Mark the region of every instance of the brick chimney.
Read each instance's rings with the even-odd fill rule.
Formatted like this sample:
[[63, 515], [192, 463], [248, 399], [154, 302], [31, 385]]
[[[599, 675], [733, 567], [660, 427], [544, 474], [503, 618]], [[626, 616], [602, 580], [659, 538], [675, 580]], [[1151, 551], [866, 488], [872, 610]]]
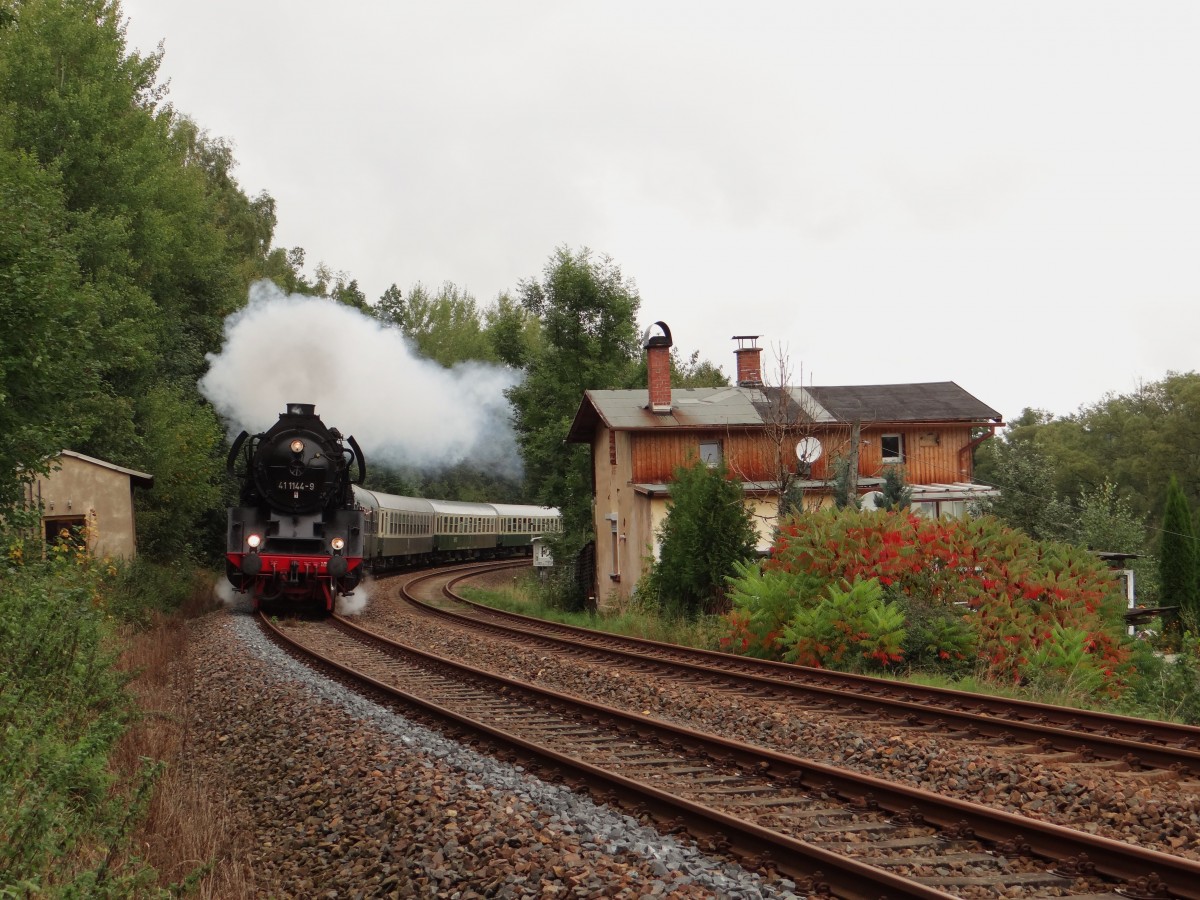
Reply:
[[757, 346], [758, 335], [732, 336], [739, 343], [735, 352], [737, 373], [736, 382], [738, 386], [761, 386], [763, 383], [761, 375], [761, 348]]
[[[660, 414], [671, 413], [670, 349], [672, 345], [671, 331], [664, 322], [659, 321], [646, 329], [643, 344], [647, 357], [649, 408], [653, 413]], [[655, 327], [661, 330], [661, 334], [651, 334]]]

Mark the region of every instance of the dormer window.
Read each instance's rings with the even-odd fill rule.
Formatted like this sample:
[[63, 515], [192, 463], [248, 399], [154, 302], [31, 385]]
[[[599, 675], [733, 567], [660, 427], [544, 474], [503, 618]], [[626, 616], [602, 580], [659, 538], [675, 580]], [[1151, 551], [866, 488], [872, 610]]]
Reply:
[[699, 453], [701, 461], [710, 468], [715, 467], [721, 462], [721, 443], [718, 441], [703, 441], [699, 443]]
[[900, 434], [885, 434], [881, 436], [881, 446], [882, 462], [886, 464], [893, 463], [904, 463], [903, 436]]

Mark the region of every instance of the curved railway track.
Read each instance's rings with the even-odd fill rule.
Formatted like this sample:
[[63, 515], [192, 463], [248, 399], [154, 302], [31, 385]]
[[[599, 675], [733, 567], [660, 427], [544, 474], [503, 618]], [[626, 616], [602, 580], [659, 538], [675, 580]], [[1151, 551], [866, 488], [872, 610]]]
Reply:
[[382, 638], [343, 620], [274, 629], [277, 640], [368, 692], [413, 707], [520, 759], [537, 759], [540, 770], [652, 813], [670, 829], [690, 831], [708, 850], [730, 850], [759, 866], [806, 880], [806, 889], [845, 897], [1046, 896], [1113, 896], [1114, 885], [1097, 879], [1101, 873], [1135, 896], [1159, 895], [1200, 898], [1200, 863], [1094, 836], [673, 725], [509, 679]]
[[740, 685], [748, 692], [782, 702], [802, 701], [808, 709], [817, 708], [848, 718], [889, 719], [911, 727], [935, 726], [972, 741], [987, 738], [1006, 744], [1024, 744], [1030, 752], [1067, 754], [1060, 761], [1116, 760], [1134, 768], [1168, 769], [1183, 777], [1200, 777], [1200, 731], [1197, 727], [904, 683], [872, 677], [799, 666], [609, 634], [528, 617], [473, 603], [454, 590], [457, 584], [489, 569], [477, 568], [457, 575], [443, 587], [443, 595], [470, 610], [464, 614], [405, 595], [406, 600], [431, 614], [525, 640], [540, 640], [544, 645], [564, 648], [582, 656], [618, 660], [643, 671], [652, 670], [670, 677], [689, 677], [706, 684]]

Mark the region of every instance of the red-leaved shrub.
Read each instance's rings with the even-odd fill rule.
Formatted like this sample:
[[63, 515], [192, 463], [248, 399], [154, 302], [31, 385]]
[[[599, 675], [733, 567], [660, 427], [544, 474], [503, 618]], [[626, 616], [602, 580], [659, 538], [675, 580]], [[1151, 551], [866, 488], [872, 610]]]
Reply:
[[[799, 594], [813, 596], [812, 584], [844, 585], [875, 578], [889, 597], [953, 610], [975, 634], [974, 648], [985, 677], [1019, 681], [1032, 663], [1045, 665], [1048, 655], [1037, 651], [1065, 633], [1080, 634], [1087, 660], [1103, 675], [1109, 690], [1120, 690], [1128, 665], [1128, 653], [1120, 645], [1122, 600], [1115, 574], [1087, 551], [1067, 545], [1039, 542], [988, 517], [973, 519], [931, 519], [904, 512], [870, 512], [827, 510], [795, 517], [782, 527], [760, 577], [779, 589], [793, 577], [806, 586]], [[780, 646], [780, 609], [773, 610], [771, 636], [773, 647], [753, 628], [754, 602], [738, 601], [738, 579], [732, 580], [735, 608], [729, 617], [728, 649], [780, 656], [790, 648]], [[934, 656], [952, 657], [960, 648], [933, 649]]]

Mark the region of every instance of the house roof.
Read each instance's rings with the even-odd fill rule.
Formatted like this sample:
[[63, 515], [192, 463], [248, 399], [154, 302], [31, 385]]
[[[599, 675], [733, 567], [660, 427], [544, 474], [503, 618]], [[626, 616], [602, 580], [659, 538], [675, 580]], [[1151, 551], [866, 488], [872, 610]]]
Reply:
[[834, 387], [739, 387], [672, 389], [670, 413], [652, 413], [647, 390], [587, 390], [566, 437], [568, 442], [589, 442], [598, 423], [615, 430], [676, 428], [695, 429], [763, 426], [781, 401], [788, 405], [785, 421], [816, 424], [960, 422], [999, 422], [1003, 416], [952, 382]]
[[1002, 415], [977, 399], [954, 382], [825, 387], [809, 387], [809, 392], [842, 422], [854, 422], [957, 421], [969, 421], [1002, 420]]

